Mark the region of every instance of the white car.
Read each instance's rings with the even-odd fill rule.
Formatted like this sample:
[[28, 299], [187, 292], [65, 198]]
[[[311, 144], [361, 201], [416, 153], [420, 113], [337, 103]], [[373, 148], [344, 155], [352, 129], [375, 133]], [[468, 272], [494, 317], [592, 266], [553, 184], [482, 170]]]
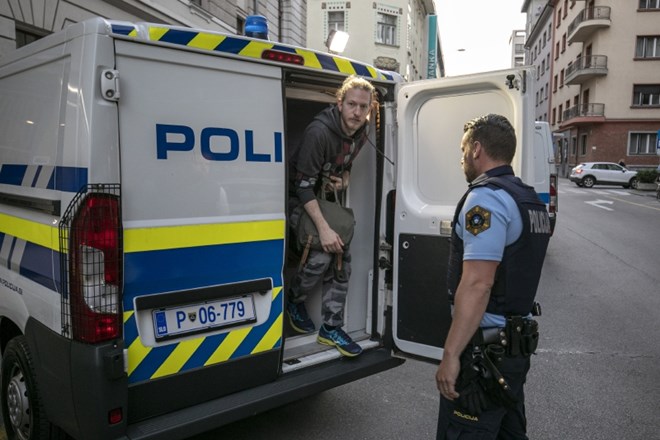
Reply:
[[581, 187], [590, 188], [597, 184], [610, 185], [620, 185], [626, 188], [637, 188], [638, 181], [636, 171], [631, 171], [624, 167], [618, 164], [609, 162], [586, 162], [578, 165], [572, 169], [569, 179]]

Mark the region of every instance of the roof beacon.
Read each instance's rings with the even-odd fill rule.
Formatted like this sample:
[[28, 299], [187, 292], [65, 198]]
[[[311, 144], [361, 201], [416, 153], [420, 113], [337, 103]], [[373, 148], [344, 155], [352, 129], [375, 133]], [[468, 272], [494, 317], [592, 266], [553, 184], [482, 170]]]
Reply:
[[257, 38], [267, 40], [269, 40], [268, 31], [268, 25], [266, 17], [261, 15], [252, 15], [246, 17], [245, 28], [245, 35], [249, 37]]

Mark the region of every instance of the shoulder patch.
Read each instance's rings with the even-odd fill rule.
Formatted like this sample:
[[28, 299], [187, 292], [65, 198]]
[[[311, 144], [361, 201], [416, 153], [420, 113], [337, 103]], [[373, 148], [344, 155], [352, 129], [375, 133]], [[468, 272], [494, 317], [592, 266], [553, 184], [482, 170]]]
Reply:
[[469, 232], [476, 236], [480, 233], [490, 228], [490, 224], [491, 213], [489, 210], [485, 209], [478, 205], [470, 209], [466, 214], [465, 229]]

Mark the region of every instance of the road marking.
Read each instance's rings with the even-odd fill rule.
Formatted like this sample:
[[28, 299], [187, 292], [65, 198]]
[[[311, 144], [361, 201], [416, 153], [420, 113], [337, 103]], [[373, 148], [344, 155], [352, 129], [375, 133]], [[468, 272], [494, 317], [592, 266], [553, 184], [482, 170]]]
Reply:
[[585, 203], [590, 204], [599, 208], [604, 209], [609, 211], [613, 211], [613, 209], [603, 206], [599, 206], [602, 204], [608, 204], [610, 205], [614, 203], [612, 201], [600, 200], [596, 200], [594, 201], [585, 201]]
[[606, 190], [610, 193], [617, 195], [627, 196], [631, 195], [631, 193], [625, 190]]

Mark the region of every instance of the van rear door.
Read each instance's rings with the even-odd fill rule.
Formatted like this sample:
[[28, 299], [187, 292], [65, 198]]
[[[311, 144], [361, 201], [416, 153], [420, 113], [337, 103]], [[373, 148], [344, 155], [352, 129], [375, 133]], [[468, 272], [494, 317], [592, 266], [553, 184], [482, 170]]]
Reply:
[[119, 114], [122, 202], [125, 253], [124, 336], [128, 355], [129, 423], [275, 380], [279, 373], [282, 342], [282, 276], [285, 230], [285, 173], [283, 155], [283, 104], [280, 68], [164, 46], [149, 45], [116, 39], [116, 67], [120, 82]]
[[521, 69], [501, 71], [408, 84], [401, 87], [398, 94], [398, 172], [396, 184], [393, 299], [395, 344], [402, 352], [431, 359], [441, 359], [443, 346], [451, 321], [450, 308], [447, 297], [446, 276], [452, 220], [456, 204], [468, 188], [460, 163], [461, 157], [460, 145], [464, 122], [487, 113], [502, 114], [515, 126], [517, 137], [517, 153], [513, 163], [514, 171], [525, 180], [530, 174], [531, 156], [523, 151], [524, 142], [533, 136], [534, 121], [527, 109], [530, 74]]

